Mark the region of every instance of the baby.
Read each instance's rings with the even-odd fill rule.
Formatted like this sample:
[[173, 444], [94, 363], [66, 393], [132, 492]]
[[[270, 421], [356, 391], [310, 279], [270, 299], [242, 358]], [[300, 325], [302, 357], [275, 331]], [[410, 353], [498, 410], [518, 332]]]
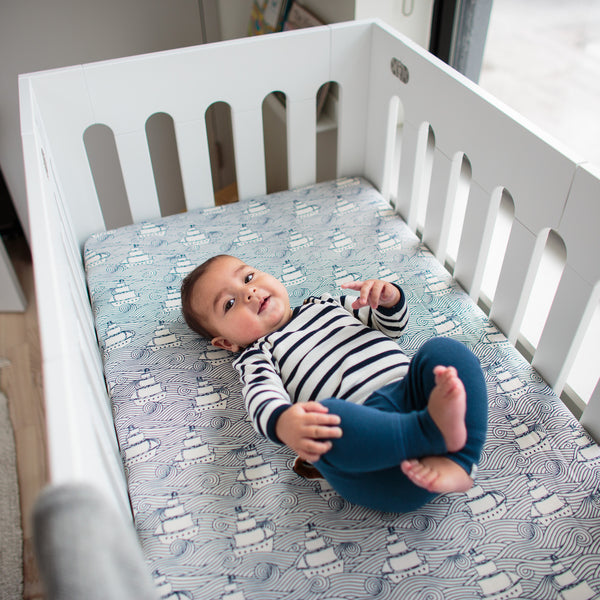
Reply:
[[300, 458], [313, 464], [341, 496], [353, 502], [381, 510], [398, 512], [415, 509], [439, 493], [469, 490], [487, 430], [487, 390], [479, 362], [465, 346], [446, 337], [429, 340], [410, 361], [395, 340], [400, 337], [408, 321], [408, 309], [402, 288], [383, 280], [352, 281], [341, 287], [359, 292], [359, 297], [310, 297], [300, 306], [292, 309], [286, 288], [279, 280], [229, 255], [219, 255], [198, 266], [182, 283], [182, 311], [189, 326], [216, 346], [240, 354], [233, 363], [239, 372], [248, 415], [260, 434], [295, 451]]

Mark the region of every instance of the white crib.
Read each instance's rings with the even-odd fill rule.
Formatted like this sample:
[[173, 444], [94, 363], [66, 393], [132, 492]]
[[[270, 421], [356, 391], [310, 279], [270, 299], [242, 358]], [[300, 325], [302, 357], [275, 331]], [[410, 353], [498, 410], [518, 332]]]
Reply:
[[[542, 133], [440, 61], [382, 23], [369, 21], [335, 25], [98, 63], [20, 76], [20, 87], [23, 141], [42, 346], [51, 481], [91, 481], [126, 514], [131, 514], [127, 485], [114, 425], [82, 262], [82, 246], [89, 236], [106, 230], [83, 140], [85, 129], [98, 122], [109, 126], [114, 134], [133, 221], [144, 222], [161, 216], [145, 128], [149, 116], [164, 112], [173, 118], [187, 210], [210, 206], [214, 200], [204, 113], [217, 100], [231, 106], [237, 184], [241, 201], [266, 194], [262, 106], [265, 96], [276, 90], [286, 93], [288, 180], [290, 189], [313, 184], [316, 179], [316, 95], [323, 82], [336, 82], [340, 93], [337, 105], [337, 177], [365, 177], [378, 189], [443, 264], [450, 265], [455, 279], [475, 302], [479, 301], [493, 233], [505, 189], [514, 203], [514, 217], [494, 297], [489, 308], [490, 319], [516, 344], [550, 229], [558, 235], [566, 248], [566, 262], [541, 336], [532, 356], [532, 365], [558, 394], [562, 392], [582, 339], [600, 300], [600, 244], [596, 229], [600, 221], [600, 171], [573, 159]], [[598, 386], [582, 416], [582, 423], [597, 440], [600, 433], [600, 394]], [[449, 251], [454, 211], [461, 198], [467, 201], [457, 255]]]

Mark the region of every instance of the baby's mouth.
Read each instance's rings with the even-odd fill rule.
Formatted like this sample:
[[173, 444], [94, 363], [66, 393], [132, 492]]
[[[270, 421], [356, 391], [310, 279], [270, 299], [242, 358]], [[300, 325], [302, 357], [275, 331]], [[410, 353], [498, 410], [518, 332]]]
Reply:
[[260, 303], [259, 308], [259, 314], [263, 312], [267, 307], [269, 303], [270, 299], [270, 296], [265, 297]]

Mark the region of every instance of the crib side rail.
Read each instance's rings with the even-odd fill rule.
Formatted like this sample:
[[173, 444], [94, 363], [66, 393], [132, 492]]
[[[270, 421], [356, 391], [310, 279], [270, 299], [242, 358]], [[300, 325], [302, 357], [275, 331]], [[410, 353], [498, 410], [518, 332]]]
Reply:
[[[594, 262], [600, 251], [597, 234], [600, 177], [543, 132], [436, 59], [382, 25], [374, 31], [371, 69], [366, 173], [396, 205], [398, 211], [473, 298], [487, 307], [491, 318], [513, 343], [522, 344], [531, 354], [532, 363], [560, 395], [563, 390], [585, 332], [598, 308], [600, 272]], [[557, 283], [542, 299], [549, 309], [538, 340], [530, 342], [524, 334], [531, 299], [543, 289], [545, 260], [560, 270]], [[497, 244], [497, 225], [506, 205], [505, 246]], [[489, 293], [485, 279], [496, 262], [498, 271], [497, 280]], [[600, 375], [598, 360], [591, 362], [596, 381]], [[452, 235], [458, 234], [456, 248], [451, 252]], [[556, 258], [547, 250], [556, 241]]]
[[274, 36], [265, 36], [97, 63], [30, 76], [40, 103], [41, 118], [48, 127], [58, 171], [72, 174], [63, 180], [66, 201], [70, 203], [76, 235], [81, 245], [91, 233], [102, 231], [104, 224], [83, 140], [89, 126], [101, 124], [113, 135], [130, 211], [134, 222], [160, 216], [161, 211], [146, 128], [148, 120], [154, 115], [163, 113], [172, 117], [185, 200], [187, 209], [213, 205], [214, 197], [206, 124], [206, 112], [214, 103], [221, 102], [230, 106], [238, 193], [242, 199], [266, 193], [266, 183], [262, 113], [263, 100], [274, 91], [282, 91], [286, 97], [286, 112], [289, 187], [313, 183], [316, 178], [316, 96], [321, 85], [329, 80], [330, 31], [326, 26]]
[[112, 413], [102, 373], [102, 368], [77, 240], [74, 235], [70, 215], [63, 202], [63, 192], [55, 173], [53, 158], [43, 136], [43, 129], [36, 114], [37, 108], [26, 81], [21, 81], [22, 132], [35, 278], [40, 331], [50, 477], [53, 483], [80, 481], [91, 483], [113, 500], [120, 511], [131, 518], [128, 495], [112, 418]]

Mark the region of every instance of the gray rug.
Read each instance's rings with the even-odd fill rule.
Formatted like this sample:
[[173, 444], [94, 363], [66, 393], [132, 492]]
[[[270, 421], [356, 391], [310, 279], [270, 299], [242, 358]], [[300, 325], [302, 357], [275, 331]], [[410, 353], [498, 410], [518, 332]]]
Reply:
[[16, 464], [16, 457], [14, 435], [8, 409], [6, 397], [0, 391], [0, 600], [16, 600], [22, 598], [23, 588], [22, 553], [23, 536], [21, 526], [21, 519]]

